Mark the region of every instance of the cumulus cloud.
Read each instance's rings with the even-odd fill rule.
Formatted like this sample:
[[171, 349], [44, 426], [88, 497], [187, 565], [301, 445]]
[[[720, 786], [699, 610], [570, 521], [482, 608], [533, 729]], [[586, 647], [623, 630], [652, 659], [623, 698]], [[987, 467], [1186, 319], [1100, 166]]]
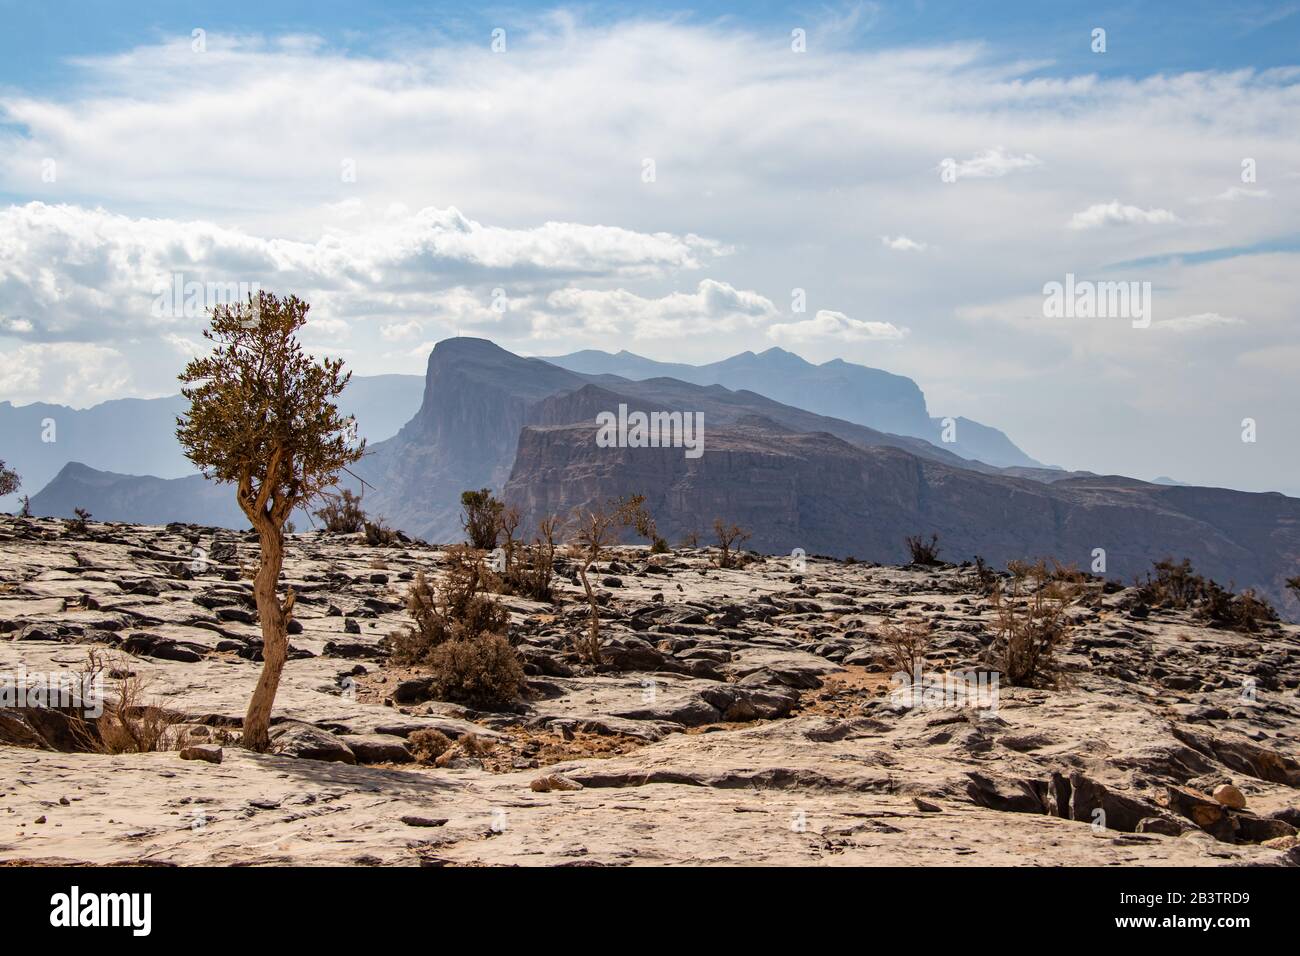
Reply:
[[838, 311], [820, 310], [810, 319], [793, 323], [780, 323], [772, 325], [767, 332], [770, 338], [777, 341], [794, 344], [810, 340], [831, 340], [843, 342], [854, 342], [901, 339], [907, 335], [908, 330], [886, 322], [853, 319]]
[[42, 401], [85, 407], [119, 396], [132, 383], [132, 373], [126, 357], [116, 349], [85, 343], [38, 343], [0, 351], [0, 396], [17, 404]]
[[[261, 235], [204, 221], [134, 218], [97, 209], [33, 202], [0, 210], [0, 301], [4, 333], [34, 340], [100, 340], [160, 327], [197, 324], [204, 316], [204, 308], [259, 288], [314, 293], [311, 331], [339, 337], [348, 333], [345, 316], [367, 314], [375, 304], [387, 312], [405, 294], [422, 295], [431, 283], [454, 279], [493, 283], [560, 281], [579, 275], [600, 278], [652, 276], [696, 268], [720, 252], [720, 244], [694, 236], [639, 232], [616, 227], [549, 222], [528, 229], [480, 225], [453, 208], [423, 210], [349, 232], [334, 231], [312, 241]], [[443, 303], [465, 312], [463, 299]]]
[[534, 330], [541, 338], [579, 331], [607, 334], [624, 332], [636, 338], [652, 338], [693, 333], [733, 332], [758, 328], [780, 316], [776, 306], [765, 296], [715, 280], [701, 280], [694, 292], [675, 292], [658, 298], [644, 297], [624, 289], [604, 290], [569, 288], [554, 291], [547, 296], [540, 312], [534, 317]]
[[1176, 223], [1180, 221], [1174, 213], [1168, 210], [1159, 208], [1145, 209], [1115, 201], [1093, 204], [1086, 209], [1074, 214], [1068, 224], [1068, 228], [1075, 230], [1085, 230], [1108, 226], [1117, 226]]

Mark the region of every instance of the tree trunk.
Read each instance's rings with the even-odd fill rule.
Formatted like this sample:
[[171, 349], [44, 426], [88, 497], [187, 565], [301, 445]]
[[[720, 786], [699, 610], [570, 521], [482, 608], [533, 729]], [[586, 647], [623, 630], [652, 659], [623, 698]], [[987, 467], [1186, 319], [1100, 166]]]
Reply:
[[279, 528], [260, 529], [260, 566], [254, 581], [254, 591], [263, 637], [263, 667], [244, 719], [242, 743], [245, 748], [258, 752], [269, 750], [269, 726], [274, 700], [288, 651], [288, 621], [294, 598], [291, 591], [283, 606], [275, 594], [283, 561], [283, 531]]
[[597, 664], [601, 662], [599, 626], [599, 607], [593, 590], [588, 579], [588, 566], [579, 566], [579, 575], [584, 588], [590, 609], [589, 635], [585, 655], [591, 663]]

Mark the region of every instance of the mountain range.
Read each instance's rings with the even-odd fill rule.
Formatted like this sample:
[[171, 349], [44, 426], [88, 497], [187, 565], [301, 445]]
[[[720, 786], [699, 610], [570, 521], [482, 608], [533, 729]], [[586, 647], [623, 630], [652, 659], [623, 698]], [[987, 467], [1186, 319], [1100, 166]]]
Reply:
[[786, 350], [775, 347], [758, 354], [748, 351], [718, 362], [698, 366], [654, 361], [625, 350], [613, 353], [590, 349], [545, 359], [549, 362], [576, 372], [591, 375], [607, 374], [629, 379], [671, 378], [700, 385], [721, 385], [736, 391], [751, 391], [792, 406], [891, 433], [922, 438], [945, 446], [956, 455], [998, 466], [1043, 467], [1022, 451], [1001, 431], [960, 416], [952, 418], [951, 441], [943, 442], [944, 418], [930, 416], [924, 395], [913, 379], [838, 359], [815, 365]]
[[[489, 486], [521, 509], [527, 528], [542, 518], [631, 493], [644, 494], [663, 534], [673, 541], [694, 531], [707, 541], [714, 518], [737, 522], [754, 535], [748, 544], [768, 553], [804, 552], [895, 563], [904, 560], [906, 535], [939, 533], [945, 559], [982, 557], [999, 566], [1012, 559], [1051, 556], [1087, 569], [1103, 551], [1107, 576], [1130, 579], [1164, 556], [1189, 557], [1200, 571], [1228, 583], [1257, 588], [1294, 617], [1300, 610], [1284, 583], [1300, 562], [1300, 498], [1155, 483], [1019, 464], [1002, 467], [956, 454], [951, 446], [822, 414], [748, 390], [666, 376], [636, 378], [603, 371], [578, 371], [549, 360], [517, 356], [484, 339], [454, 338], [438, 343], [429, 356], [418, 409], [393, 436], [372, 443], [346, 482], [364, 493], [365, 509], [412, 535], [441, 542], [460, 538], [460, 491]], [[103, 519], [158, 523], [180, 519], [243, 527], [242, 517], [199, 477], [134, 477], [69, 463], [31, 502], [35, 514], [66, 515], [79, 503]], [[622, 407], [627, 412], [701, 414], [704, 422], [704, 454], [690, 459], [680, 447], [602, 447], [596, 440], [598, 416]], [[755, 361], [783, 363], [811, 377], [806, 395], [820, 391], [822, 408], [839, 386], [817, 384], [821, 374], [855, 382], [856, 418], [873, 417], [866, 396], [876, 387], [891, 416], [918, 408], [904, 379], [813, 365], [772, 353], [736, 357], [736, 367]], [[587, 369], [606, 368], [601, 355], [624, 362], [635, 375], [660, 369], [601, 352], [560, 360]]]

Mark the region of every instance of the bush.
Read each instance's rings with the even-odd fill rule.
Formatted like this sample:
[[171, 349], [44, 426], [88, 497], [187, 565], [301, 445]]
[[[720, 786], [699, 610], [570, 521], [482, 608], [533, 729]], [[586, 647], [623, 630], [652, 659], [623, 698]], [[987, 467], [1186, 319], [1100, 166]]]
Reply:
[[420, 729], [412, 732], [407, 738], [409, 749], [414, 759], [420, 763], [433, 763], [439, 757], [453, 746], [453, 741], [442, 732], [436, 729]]
[[356, 533], [362, 529], [366, 516], [361, 507], [361, 498], [345, 488], [337, 498], [333, 497], [328, 498], [325, 505], [314, 514], [323, 521], [326, 531], [333, 533]]
[[433, 676], [431, 691], [437, 699], [452, 701], [487, 710], [507, 709], [517, 698], [524, 679], [523, 669], [516, 652], [502, 636], [490, 633], [470, 639], [451, 640], [434, 647], [427, 660]]
[[364, 525], [365, 537], [368, 545], [374, 547], [388, 547], [397, 543], [399, 539], [397, 532], [387, 526], [382, 516], [377, 516], [373, 521], [365, 520]]
[[469, 544], [478, 550], [489, 551], [495, 548], [499, 530], [499, 524], [504, 506], [491, 493], [490, 489], [485, 488], [477, 491], [464, 491], [461, 496], [461, 503], [464, 510], [462, 524], [467, 535]]
[[916, 565], [931, 566], [939, 564], [939, 554], [940, 550], [938, 546], [939, 536], [935, 534], [931, 534], [929, 542], [925, 541], [920, 535], [908, 536], [905, 540], [911, 556], [911, 563]]
[[146, 679], [129, 670], [126, 661], [119, 660], [110, 666], [92, 650], [81, 673], [82, 688], [89, 688], [98, 683], [106, 671], [113, 683], [104, 691], [101, 714], [92, 724], [78, 713], [73, 732], [81, 741], [86, 750], [105, 754], [150, 753], [171, 749], [177, 741], [174, 729], [181, 718], [158, 705], [156, 701], [147, 700], [148, 684]]
[[1055, 686], [1060, 675], [1055, 653], [1068, 637], [1071, 628], [1065, 614], [1078, 595], [1078, 588], [1072, 584], [1054, 579], [1041, 560], [1035, 565], [1009, 566], [1014, 576], [1008, 589], [998, 583], [992, 595], [996, 616], [997, 637], [994, 646], [1003, 673], [1009, 685], [1030, 687]]
[[503, 634], [509, 626], [509, 612], [484, 594], [487, 572], [480, 557], [461, 546], [450, 549], [451, 564], [439, 588], [432, 587], [421, 570], [408, 590], [407, 609], [414, 626], [389, 636], [391, 657], [399, 665], [429, 664], [436, 648], [447, 642], [472, 640], [487, 634]]
[[998, 574], [991, 569], [982, 557], [977, 555], [974, 560], [974, 565], [976, 577], [976, 590], [982, 596], [987, 597], [993, 594], [999, 579]]
[[88, 523], [93, 517], [89, 511], [81, 507], [76, 507], [74, 511], [75, 518], [71, 519], [67, 519], [66, 527], [68, 531], [79, 534], [86, 533], [88, 529]]
[[713, 525], [720, 552], [717, 563], [719, 568], [729, 568], [739, 566], [740, 562], [732, 550], [751, 537], [751, 533], [733, 523], [729, 525], [725, 524], [721, 518], [716, 518]]
[[931, 625], [928, 621], [906, 622], [900, 625], [888, 620], [881, 627], [878, 632], [886, 651], [888, 661], [895, 673], [902, 672], [911, 676], [918, 665], [925, 657], [932, 639]]
[[550, 602], [554, 600], [553, 584], [557, 549], [556, 538], [562, 527], [561, 519], [553, 515], [541, 521], [532, 545], [517, 544], [513, 539], [517, 518], [515, 509], [506, 509], [505, 514], [515, 519], [502, 523], [502, 530], [506, 534], [505, 553], [505, 570], [501, 577], [500, 590], [504, 593], [525, 597], [537, 601]]
[[1145, 581], [1138, 584], [1137, 600], [1148, 606], [1181, 609], [1194, 609], [1196, 617], [1212, 626], [1247, 633], [1254, 633], [1278, 618], [1275, 610], [1269, 602], [1248, 589], [1238, 594], [1195, 572], [1189, 560], [1185, 558], [1179, 563], [1169, 558], [1152, 563], [1156, 574], [1148, 573]]
[[661, 537], [655, 537], [649, 551], [653, 554], [662, 554], [669, 553], [671, 549], [665, 539]]

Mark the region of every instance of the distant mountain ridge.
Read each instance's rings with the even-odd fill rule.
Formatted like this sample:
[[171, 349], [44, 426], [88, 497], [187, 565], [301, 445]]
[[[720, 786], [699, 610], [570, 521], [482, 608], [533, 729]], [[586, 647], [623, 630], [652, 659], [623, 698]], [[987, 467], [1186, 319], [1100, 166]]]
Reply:
[[668, 377], [699, 385], [721, 385], [734, 390], [748, 390], [788, 405], [895, 434], [916, 437], [945, 447], [958, 456], [1000, 467], [1044, 467], [1017, 447], [1001, 430], [954, 415], [954, 442], [943, 442], [943, 419], [929, 414], [924, 393], [911, 378], [835, 358], [818, 366], [789, 351], [775, 347], [760, 353], [748, 351], [714, 363], [700, 365], [660, 362], [624, 350], [614, 353], [591, 349], [545, 359], [551, 363], [588, 375], [610, 374], [634, 380]]
[[[0, 457], [22, 477], [21, 493], [35, 497], [69, 462], [124, 476], [183, 477], [195, 473], [175, 438], [175, 419], [189, 407], [180, 394], [160, 398], [111, 400], [82, 410], [51, 403], [20, 405], [0, 401]], [[418, 409], [424, 382], [419, 375], [353, 376], [339, 403], [343, 413], [357, 415], [359, 435], [373, 441], [391, 437]], [[0, 498], [0, 511], [17, 509], [18, 494]], [[44, 422], [53, 421], [55, 441], [46, 441]]]

